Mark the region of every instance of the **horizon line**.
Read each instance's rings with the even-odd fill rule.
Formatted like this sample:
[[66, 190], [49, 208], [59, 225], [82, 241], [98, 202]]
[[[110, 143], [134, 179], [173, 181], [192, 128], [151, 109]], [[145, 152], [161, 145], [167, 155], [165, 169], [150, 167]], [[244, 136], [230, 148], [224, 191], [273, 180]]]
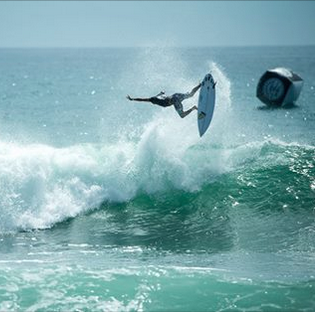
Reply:
[[[103, 46], [98, 46], [0, 46], [0, 49], [100, 49], [104, 48], [123, 49], [127, 49], [150, 48], [159, 47], [159, 45], [155, 45], [133, 46]], [[315, 42], [310, 44], [269, 44], [237, 45], [178, 45], [160, 46], [166, 48], [237, 48], [258, 47], [256, 48], [265, 47], [311, 47], [315, 46]]]

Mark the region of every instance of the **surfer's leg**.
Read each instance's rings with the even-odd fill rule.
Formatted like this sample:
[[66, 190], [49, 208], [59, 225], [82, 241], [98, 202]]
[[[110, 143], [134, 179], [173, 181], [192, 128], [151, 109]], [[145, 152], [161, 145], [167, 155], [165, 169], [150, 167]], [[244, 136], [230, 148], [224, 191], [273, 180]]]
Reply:
[[188, 115], [194, 110], [198, 110], [199, 109], [195, 106], [192, 107], [186, 111], [185, 111], [178, 109], [177, 112], [181, 118], [184, 118]]

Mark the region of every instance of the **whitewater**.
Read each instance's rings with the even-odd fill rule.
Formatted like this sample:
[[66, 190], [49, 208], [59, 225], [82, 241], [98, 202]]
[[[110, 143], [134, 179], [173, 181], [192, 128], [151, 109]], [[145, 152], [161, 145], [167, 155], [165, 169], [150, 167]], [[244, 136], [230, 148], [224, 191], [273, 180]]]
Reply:
[[[314, 47], [226, 48], [154, 48], [122, 49], [0, 49], [0, 64], [4, 70], [0, 74], [1, 97], [0, 134], [0, 310], [41, 310], [173, 311], [313, 311], [315, 306], [314, 286], [315, 188], [314, 94], [315, 76], [308, 68], [314, 60]], [[163, 90], [167, 94], [190, 91], [210, 71], [217, 82], [217, 100], [213, 120], [207, 132], [201, 139], [198, 134], [197, 117], [193, 114], [181, 120], [173, 108], [163, 108], [148, 104], [129, 102], [124, 96], [150, 96]], [[261, 74], [268, 68], [282, 65], [293, 69], [305, 79], [304, 89], [296, 106], [290, 109], [267, 109], [255, 97], [255, 88]], [[196, 104], [196, 96], [184, 102], [185, 109]]]
[[[2, 214], [1, 231], [37, 229], [48, 228], [59, 222], [99, 207], [104, 202], [127, 202], [140, 193], [149, 194], [166, 191], [170, 188], [194, 192], [216, 175], [224, 172], [226, 164], [220, 164], [223, 151], [216, 148], [202, 157], [209, 156], [210, 160], [205, 165], [199, 155], [198, 146], [205, 146], [206, 140], [201, 143], [196, 131], [196, 118], [180, 120], [168, 111], [159, 110], [153, 114], [149, 121], [135, 125], [131, 118], [134, 133], [132, 139], [129, 132], [130, 126], [125, 130], [123, 124], [118, 130], [117, 138], [108, 143], [84, 143], [61, 148], [43, 144], [20, 144], [9, 142], [0, 142], [1, 173], [1, 200]], [[213, 127], [217, 126], [212, 136], [221, 141], [224, 124], [228, 122], [226, 112], [230, 106], [230, 83], [223, 73], [214, 62], [205, 67], [214, 74], [219, 84], [218, 107]], [[121, 104], [120, 110], [127, 109], [128, 102]], [[181, 88], [189, 88], [193, 83], [186, 82]], [[101, 141], [108, 140], [104, 134]], [[196, 161], [200, 161], [200, 165], [196, 166]], [[175, 79], [175, 75], [167, 80]]]

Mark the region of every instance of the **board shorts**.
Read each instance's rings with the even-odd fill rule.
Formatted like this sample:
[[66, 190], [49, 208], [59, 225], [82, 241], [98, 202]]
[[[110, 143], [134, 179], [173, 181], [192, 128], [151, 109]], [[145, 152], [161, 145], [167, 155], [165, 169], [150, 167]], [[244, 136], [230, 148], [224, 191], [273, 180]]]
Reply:
[[183, 108], [182, 101], [186, 99], [191, 97], [190, 94], [191, 93], [177, 93], [165, 98], [153, 97], [150, 98], [151, 103], [164, 107], [166, 107], [174, 105], [175, 110], [177, 111], [180, 116], [183, 112]]
[[170, 98], [171, 103], [173, 104], [175, 109], [180, 116], [183, 112], [183, 108], [182, 101], [188, 98], [190, 98], [190, 93], [175, 93], [177, 94], [173, 94]]

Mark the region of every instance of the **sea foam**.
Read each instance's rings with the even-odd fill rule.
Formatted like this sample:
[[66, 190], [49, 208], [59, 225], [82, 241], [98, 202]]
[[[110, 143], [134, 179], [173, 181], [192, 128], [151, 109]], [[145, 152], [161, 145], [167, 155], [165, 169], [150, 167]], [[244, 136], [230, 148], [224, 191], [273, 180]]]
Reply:
[[[135, 137], [130, 138], [129, 127], [122, 124], [119, 127], [120, 136], [118, 141], [110, 143], [106, 142], [98, 144], [80, 144], [62, 148], [58, 148], [43, 144], [25, 144], [0, 142], [0, 208], [1, 212], [0, 231], [5, 232], [18, 229], [22, 230], [48, 228], [59, 222], [97, 208], [104, 202], [124, 202], [130, 200], [140, 193], [152, 194], [165, 191], [173, 188], [191, 192], [198, 190], [211, 178], [226, 171], [224, 161], [224, 149], [215, 147], [222, 140], [224, 127], [231, 104], [231, 95], [230, 82], [220, 67], [211, 61], [205, 71], [211, 71], [216, 80], [218, 92], [214, 121], [206, 135], [200, 140], [197, 130], [197, 118], [193, 114], [181, 120], [172, 108], [150, 107], [155, 112], [147, 121], [132, 125], [138, 129]], [[166, 85], [173, 82], [174, 92], [187, 92], [197, 83], [194, 79], [186, 79], [185, 64], [172, 53], [163, 53], [163, 50], [146, 51], [140, 58], [143, 66], [143, 74], [149, 89], [161, 85], [163, 78]], [[169, 67], [170, 62], [176, 70], [166, 77], [161, 74]], [[185, 107], [196, 104], [196, 96], [184, 103]], [[132, 67], [129, 72], [136, 74], [138, 67]], [[129, 107], [125, 105], [120, 108], [127, 112]], [[156, 72], [154, 76], [146, 74]], [[176, 81], [175, 77], [184, 77]]]

